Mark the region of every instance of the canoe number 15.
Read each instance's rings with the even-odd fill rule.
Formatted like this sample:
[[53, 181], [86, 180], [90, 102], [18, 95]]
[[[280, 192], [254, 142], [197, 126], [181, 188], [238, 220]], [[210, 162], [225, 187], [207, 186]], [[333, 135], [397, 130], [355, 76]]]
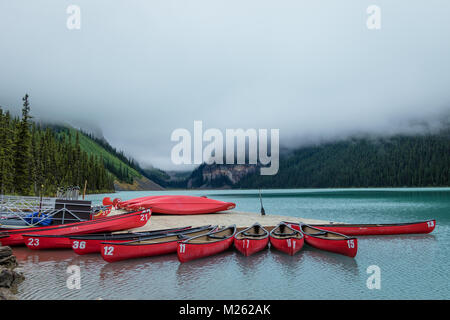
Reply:
[[355, 246], [354, 240], [347, 240], [348, 248], [354, 248]]

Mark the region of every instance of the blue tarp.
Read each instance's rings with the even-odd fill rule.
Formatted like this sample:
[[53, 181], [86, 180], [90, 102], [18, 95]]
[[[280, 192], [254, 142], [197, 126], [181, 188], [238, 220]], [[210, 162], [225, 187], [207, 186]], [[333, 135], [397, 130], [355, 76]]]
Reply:
[[43, 226], [47, 226], [51, 224], [52, 220], [51, 218], [48, 218], [48, 216], [44, 214], [40, 214], [39, 216], [39, 212], [29, 213], [25, 218], [25, 222], [26, 221], [31, 224], [35, 224], [38, 223], [38, 224]]

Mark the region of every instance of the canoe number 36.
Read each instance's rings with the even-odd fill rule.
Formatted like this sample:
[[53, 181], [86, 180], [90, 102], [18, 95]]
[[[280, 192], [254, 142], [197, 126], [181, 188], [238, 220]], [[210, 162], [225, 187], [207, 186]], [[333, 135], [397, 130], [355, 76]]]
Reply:
[[104, 249], [104, 255], [111, 256], [113, 255], [114, 247], [110, 246], [105, 246]]
[[73, 249], [85, 249], [86, 245], [86, 242], [84, 241], [74, 241], [73, 244]]
[[347, 240], [348, 248], [354, 248], [355, 246], [354, 240]]

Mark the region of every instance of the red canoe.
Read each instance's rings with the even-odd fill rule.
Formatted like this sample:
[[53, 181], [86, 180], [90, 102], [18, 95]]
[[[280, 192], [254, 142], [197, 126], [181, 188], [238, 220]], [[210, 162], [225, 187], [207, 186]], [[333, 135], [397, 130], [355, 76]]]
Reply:
[[34, 250], [51, 249], [69, 249], [71, 244], [68, 236], [51, 235], [31, 234], [29, 235], [25, 234], [22, 236], [26, 246], [30, 249]]
[[[72, 248], [79, 255], [96, 252], [100, 252], [100, 243], [110, 239], [109, 241], [125, 242], [134, 240], [142, 237], [159, 236], [171, 232], [176, 233], [191, 227], [186, 227], [184, 228], [176, 228], [137, 233], [128, 232], [124, 233], [114, 233], [110, 232], [106, 233], [82, 233], [58, 235], [49, 235], [37, 234], [23, 235], [24, 241], [28, 248], [33, 250], [52, 249], [68, 249]], [[143, 225], [138, 225], [139, 227]]]
[[270, 242], [272, 246], [281, 251], [290, 255], [293, 255], [298, 252], [303, 248], [304, 242], [304, 238], [303, 234], [299, 231], [282, 222], [277, 226], [271, 230], [270, 235]]
[[[85, 221], [61, 225], [38, 228], [28, 228], [5, 232], [9, 236], [1, 240], [4, 246], [5, 245], [11, 246], [24, 244], [24, 235], [43, 236], [49, 235], [56, 236], [83, 234], [97, 232], [109, 232], [137, 228], [143, 226], [147, 223], [151, 216], [151, 211], [149, 210], [135, 212], [111, 216], [94, 220]], [[51, 237], [48, 237], [48, 239], [35, 241], [28, 247], [32, 246], [35, 249], [43, 248], [52, 242]]]
[[102, 203], [104, 206], [108, 206], [113, 204], [113, 202], [112, 202], [110, 197], [105, 197], [102, 202]]
[[225, 202], [204, 197], [185, 196], [181, 196], [169, 196], [157, 197], [133, 204], [127, 206], [127, 209], [135, 210], [136, 209], [143, 209], [151, 208], [152, 212], [163, 214], [175, 214], [179, 215], [188, 214], [205, 214], [234, 209], [236, 204], [229, 202]]
[[2, 244], [2, 239], [6, 238], [9, 236], [7, 235], [0, 235], [0, 246], [4, 244]]
[[178, 241], [185, 239], [206, 234], [217, 228], [217, 226], [205, 226], [203, 227], [193, 228], [177, 234], [170, 234], [134, 241], [120, 243], [114, 242], [103, 242], [100, 244], [101, 248], [101, 254], [104, 260], [108, 262], [114, 262], [128, 259], [148, 257], [172, 253], [176, 253]]
[[148, 200], [159, 197], [164, 197], [162, 196], [144, 196], [146, 197], [141, 197], [123, 201], [117, 198], [116, 197], [113, 201], [113, 204], [117, 206], [119, 208], [126, 208], [131, 205], [140, 202], [144, 202], [142, 201]]
[[177, 233], [192, 229], [190, 226], [188, 227], [183, 227], [166, 229], [156, 230], [146, 232], [132, 233], [129, 232], [125, 233], [115, 233], [89, 234], [69, 236], [70, 246], [76, 254], [82, 255], [92, 253], [100, 253], [101, 247], [101, 242], [112, 242], [116, 243], [127, 242], [135, 240], [146, 237], [159, 236], [170, 233]]
[[356, 236], [363, 235], [385, 235], [408, 234], [424, 234], [429, 233], [433, 231], [436, 225], [436, 220], [429, 220], [427, 221], [406, 223], [388, 224], [338, 224], [316, 225], [312, 225], [323, 230], [331, 231], [341, 233], [347, 235], [352, 235]]
[[206, 235], [202, 235], [191, 238], [178, 243], [177, 252], [178, 258], [180, 262], [184, 262], [217, 254], [226, 250], [232, 246], [236, 232], [236, 226], [233, 225], [210, 233]]
[[269, 232], [265, 229], [259, 223], [255, 223], [254, 225], [239, 232], [235, 234], [234, 241], [234, 245], [236, 249], [246, 256], [249, 256], [266, 248], [268, 244], [269, 240]]
[[[311, 246], [319, 249], [336, 253], [344, 255], [351, 257], [355, 257], [357, 253], [357, 239], [353, 237], [348, 236], [330, 231], [323, 230], [305, 224], [301, 224], [299, 228], [304, 235], [306, 243]], [[292, 228], [299, 227], [292, 224]]]

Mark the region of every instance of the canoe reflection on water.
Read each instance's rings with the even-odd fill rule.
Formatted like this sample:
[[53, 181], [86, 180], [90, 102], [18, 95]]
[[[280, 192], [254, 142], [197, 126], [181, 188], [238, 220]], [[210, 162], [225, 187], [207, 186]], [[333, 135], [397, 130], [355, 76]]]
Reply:
[[41, 251], [30, 250], [26, 247], [13, 247], [13, 253], [16, 257], [19, 263], [30, 263], [49, 262], [53, 262], [57, 263], [63, 261], [83, 261], [87, 259], [80, 259], [74, 254], [72, 250], [39, 250]]
[[321, 264], [323, 269], [334, 269], [337, 271], [343, 271], [348, 273], [353, 276], [359, 276], [359, 271], [358, 264], [356, 259], [348, 257], [334, 253], [327, 252], [315, 249], [315, 248], [308, 247], [304, 249], [304, 254], [306, 259], [305, 263], [308, 264], [314, 263]]
[[103, 264], [100, 271], [100, 280], [116, 280], [127, 276], [127, 274], [135, 274], [140, 271], [144, 270], [149, 273], [158, 274], [158, 271], [175, 268], [171, 264], [179, 265], [179, 262], [176, 254], [169, 254], [165, 255], [129, 260], [125, 260], [112, 263], [108, 263], [103, 260], [99, 254], [99, 258]]
[[278, 250], [272, 246], [270, 248], [270, 255], [267, 257], [271, 259], [283, 270], [292, 273], [296, 273], [301, 267], [304, 263], [305, 259], [304, 254], [305, 256], [305, 249], [303, 248], [296, 254], [292, 256]]
[[235, 256], [235, 259], [240, 271], [245, 275], [249, 275], [259, 271], [266, 268], [264, 261], [267, 261], [271, 253], [269, 249], [267, 248], [259, 252], [255, 253], [249, 257], [247, 257], [237, 252]]
[[[228, 265], [233, 264], [233, 260], [238, 253], [234, 250], [228, 250], [218, 254], [202, 259], [193, 260], [188, 263], [178, 263], [178, 267], [176, 273], [177, 280], [179, 284], [184, 286], [192, 281], [196, 281], [200, 278], [206, 275], [209, 277], [215, 277], [220, 276], [220, 272], [218, 272], [218, 266], [224, 266]], [[196, 283], [192, 283], [193, 285]]]

